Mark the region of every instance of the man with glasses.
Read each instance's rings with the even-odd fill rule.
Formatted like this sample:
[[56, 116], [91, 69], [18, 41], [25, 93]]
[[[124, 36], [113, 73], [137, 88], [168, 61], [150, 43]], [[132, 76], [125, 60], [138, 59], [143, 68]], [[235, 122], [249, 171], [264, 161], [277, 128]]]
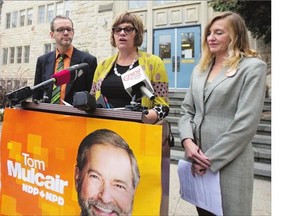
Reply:
[[82, 63], [88, 63], [89, 67], [83, 70], [83, 74], [75, 80], [69, 83], [65, 84], [61, 86], [57, 89], [52, 85], [41, 89], [37, 89], [34, 93], [33, 98], [35, 100], [40, 100], [40, 102], [51, 103], [63, 104], [63, 100], [71, 104], [73, 103], [73, 96], [75, 92], [82, 91], [90, 91], [95, 70], [97, 66], [97, 61], [96, 57], [75, 48], [72, 44], [74, 33], [73, 23], [71, 19], [67, 17], [63, 16], [57, 16], [50, 22], [50, 37], [55, 40], [56, 44], [56, 50], [43, 55], [38, 57], [36, 67], [35, 77], [34, 81], [34, 85], [36, 85], [51, 78], [52, 75], [57, 72], [74, 65]]

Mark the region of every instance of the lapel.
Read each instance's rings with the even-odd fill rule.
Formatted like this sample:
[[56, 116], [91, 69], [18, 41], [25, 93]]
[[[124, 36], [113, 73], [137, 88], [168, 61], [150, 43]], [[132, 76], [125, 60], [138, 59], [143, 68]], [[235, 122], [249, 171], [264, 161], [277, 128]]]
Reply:
[[204, 92], [205, 84], [211, 68], [212, 66], [212, 64], [210, 64], [205, 71], [202, 72], [197, 70], [195, 72], [197, 73], [198, 79], [195, 79], [195, 83], [194, 81], [193, 84], [197, 90], [197, 94], [194, 96], [198, 98], [197, 99], [196, 101], [199, 101], [199, 105], [201, 113], [204, 113]]
[[196, 86], [197, 91], [197, 95], [194, 95], [194, 97], [197, 97], [199, 102], [200, 102], [200, 109], [203, 114], [204, 112], [204, 105], [215, 88], [219, 85], [225, 80], [234, 76], [238, 72], [239, 68], [239, 65], [236, 69], [232, 69], [232, 70], [227, 67], [222, 68], [222, 69], [215, 79], [208, 85], [206, 91], [205, 90], [205, 84], [213, 64], [213, 62], [211, 62], [205, 71], [201, 72], [197, 70], [195, 71], [197, 74], [198, 78], [196, 82], [193, 82], [193, 85]]
[[[215, 88], [216, 87], [221, 83], [228, 78], [225, 74], [225, 71], [227, 71], [227, 68], [222, 68], [220, 72], [217, 76], [208, 86], [205, 92], [203, 87], [204, 97], [204, 104], [208, 99], [209, 97]], [[207, 78], [209, 73], [208, 71], [206, 79]]]
[[[72, 57], [71, 55], [70, 67], [77, 64], [81, 63], [81, 57], [79, 52], [74, 46], [73, 50]], [[75, 81], [75, 80], [72, 81], [66, 84], [66, 90], [65, 95], [67, 96], [71, 89]]]
[[54, 50], [48, 57], [47, 60], [47, 64], [45, 66], [45, 70], [46, 72], [44, 73], [45, 79], [43, 80], [47, 80], [51, 78], [54, 73], [55, 63], [56, 56], [55, 58], [55, 56], [56, 54]]
[[237, 72], [239, 68], [235, 69], [232, 69], [232, 70], [227, 67], [222, 68], [222, 69], [215, 79], [210, 83], [206, 90], [207, 91], [204, 91], [205, 85], [205, 83], [209, 74], [210, 70], [212, 66], [211, 64], [208, 71], [205, 71], [206, 75], [206, 77], [204, 81], [203, 90], [204, 98], [204, 103], [206, 102], [213, 91], [213, 90], [225, 80], [230, 78], [234, 76]]

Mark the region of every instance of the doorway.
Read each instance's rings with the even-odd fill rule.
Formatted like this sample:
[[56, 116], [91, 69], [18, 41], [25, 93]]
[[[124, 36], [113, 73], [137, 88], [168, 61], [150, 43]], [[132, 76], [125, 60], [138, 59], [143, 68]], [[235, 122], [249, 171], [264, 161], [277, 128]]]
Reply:
[[190, 79], [192, 72], [193, 68], [198, 64], [200, 57], [201, 53], [201, 47], [200, 26], [192, 26], [194, 27], [175, 28], [159, 30], [154, 30], [154, 54], [157, 55], [164, 61], [169, 81], [169, 88], [181, 89], [182, 88], [188, 88], [190, 83]]

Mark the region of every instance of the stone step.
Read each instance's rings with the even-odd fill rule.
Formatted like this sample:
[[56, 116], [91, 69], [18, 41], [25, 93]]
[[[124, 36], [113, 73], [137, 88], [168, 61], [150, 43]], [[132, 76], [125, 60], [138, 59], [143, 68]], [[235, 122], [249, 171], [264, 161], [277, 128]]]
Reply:
[[269, 133], [271, 136], [271, 123], [269, 124], [265, 123], [267, 124], [263, 123], [259, 123], [257, 131], [260, 131]]
[[260, 162], [267, 163], [271, 164], [271, 149], [256, 147], [253, 147], [254, 153], [254, 157], [255, 161]]
[[[186, 88], [185, 90], [178, 90], [176, 91], [170, 90], [168, 94], [169, 94], [169, 100], [172, 101], [177, 99], [181, 99], [183, 100], [187, 92]], [[264, 101], [264, 105], [270, 105], [271, 107], [271, 98], [265, 98]]]
[[271, 179], [271, 164], [262, 163], [258, 162], [254, 162], [254, 175], [262, 176], [266, 177], [270, 177]]
[[[254, 171], [255, 175], [258, 175], [264, 177], [271, 177], [271, 98], [265, 98], [263, 109], [263, 113], [258, 127], [257, 129], [257, 133], [254, 137], [252, 141], [254, 153], [255, 167]], [[171, 150], [171, 161], [178, 161], [179, 159], [184, 158], [184, 150], [181, 145], [179, 137], [178, 126], [178, 122], [182, 110], [181, 107], [184, 98], [186, 94], [186, 90], [180, 91], [182, 90], [173, 91], [169, 91], [170, 107], [170, 112], [166, 119], [170, 122], [173, 135], [174, 135], [175, 145]]]
[[182, 90], [179, 90], [175, 91], [169, 91], [169, 100], [172, 101], [176, 99], [181, 99], [183, 101], [184, 98], [186, 94], [186, 90], [180, 91]]
[[184, 151], [185, 150], [179, 150], [171, 149], [170, 152], [170, 160], [175, 161], [180, 161], [178, 160], [183, 159], [185, 158]]
[[[260, 138], [262, 136], [264, 138], [268, 136], [271, 144], [271, 125], [267, 125], [261, 124], [263, 125], [259, 125], [257, 130], [257, 134]], [[169, 120], [168, 121], [170, 122], [171, 126], [171, 130], [173, 134], [175, 137], [179, 136], [178, 123], [178, 119], [176, 119], [174, 123], [174, 120], [173, 122]], [[256, 140], [255, 141], [256, 143]]]
[[271, 111], [263, 111], [261, 118], [260, 123], [263, 122], [271, 122]]
[[169, 121], [171, 125], [176, 124], [178, 124], [179, 117], [171, 116], [170, 113], [169, 114], [166, 118], [167, 121]]
[[[271, 179], [271, 164], [268, 163], [254, 162], [254, 175], [264, 176], [265, 177], [270, 177]], [[171, 153], [170, 160], [173, 162], [177, 162], [181, 159], [184, 159], [184, 151], [175, 150], [171, 149]]]
[[[264, 158], [266, 159], [265, 162], [270, 164], [271, 160], [271, 148], [270, 150], [268, 149], [257, 148], [253, 148], [255, 157], [256, 159], [259, 158]], [[181, 147], [183, 146], [179, 146], [175, 147], [172, 147], [171, 150], [171, 156], [173, 151], [173, 159], [180, 157], [184, 157], [184, 148]], [[258, 162], [260, 161], [258, 160], [254, 160]]]
[[[269, 149], [267, 146], [263, 147], [258, 145], [258, 146], [253, 144], [254, 155], [255, 161], [257, 161], [267, 163], [271, 163], [271, 146]], [[174, 137], [175, 146], [171, 148], [172, 150], [179, 151], [184, 151], [184, 150], [181, 145], [180, 140], [180, 138], [176, 137]]]
[[169, 114], [168, 116], [171, 117], [178, 117], [179, 119], [182, 110], [181, 107], [178, 106], [173, 108], [170, 107]]
[[[182, 99], [183, 100], [186, 94], [187, 90], [178, 90], [176, 91], [169, 91], [169, 100], [172, 101], [179, 99]], [[265, 98], [264, 101], [264, 105], [268, 105], [271, 106], [271, 98]]]
[[[270, 133], [268, 132], [258, 131], [256, 135], [254, 136], [252, 140], [253, 146], [258, 147], [266, 148], [270, 148], [271, 150], [271, 132]], [[173, 135], [175, 139], [175, 143], [177, 141], [178, 143], [177, 137], [179, 140], [179, 135], [178, 126], [171, 124], [171, 130]], [[271, 128], [269, 129], [271, 130]], [[179, 141], [180, 143], [180, 140]]]
[[253, 137], [252, 142], [253, 146], [255, 147], [270, 148], [271, 150], [271, 136], [267, 135], [261, 135], [257, 134]]
[[[266, 135], [264, 134], [271, 136], [271, 122], [260, 122], [257, 129], [257, 134], [261, 134]], [[173, 134], [174, 133], [178, 133], [178, 125], [179, 117], [167, 116], [166, 119], [171, 125], [172, 129]]]
[[170, 109], [176, 107], [181, 108], [181, 106], [183, 101], [179, 100], [175, 100], [172, 102], [170, 101], [169, 105]]
[[[176, 105], [175, 107], [173, 104], [170, 104], [170, 106], [169, 115], [165, 118], [169, 119], [180, 118], [182, 110], [180, 106]], [[258, 124], [271, 124], [271, 112], [264, 112], [262, 115], [261, 120], [260, 118], [260, 123]]]

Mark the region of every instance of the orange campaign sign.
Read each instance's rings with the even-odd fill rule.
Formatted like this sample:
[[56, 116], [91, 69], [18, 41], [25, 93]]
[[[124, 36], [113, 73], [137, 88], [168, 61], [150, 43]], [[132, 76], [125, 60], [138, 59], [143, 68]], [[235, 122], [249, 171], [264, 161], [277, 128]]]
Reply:
[[[5, 108], [5, 118], [2, 126], [1, 149], [1, 178], [0, 215], [79, 215], [80, 211], [75, 184], [74, 175], [78, 146], [86, 135], [96, 130], [105, 128], [113, 131], [120, 135], [128, 144], [134, 153], [136, 157], [140, 172], [140, 182], [136, 190], [132, 215], [160, 215], [161, 193], [161, 161], [162, 125], [151, 125], [135, 122], [115, 120], [41, 112], [9, 108]], [[118, 164], [115, 164], [115, 169], [117, 169]]]

